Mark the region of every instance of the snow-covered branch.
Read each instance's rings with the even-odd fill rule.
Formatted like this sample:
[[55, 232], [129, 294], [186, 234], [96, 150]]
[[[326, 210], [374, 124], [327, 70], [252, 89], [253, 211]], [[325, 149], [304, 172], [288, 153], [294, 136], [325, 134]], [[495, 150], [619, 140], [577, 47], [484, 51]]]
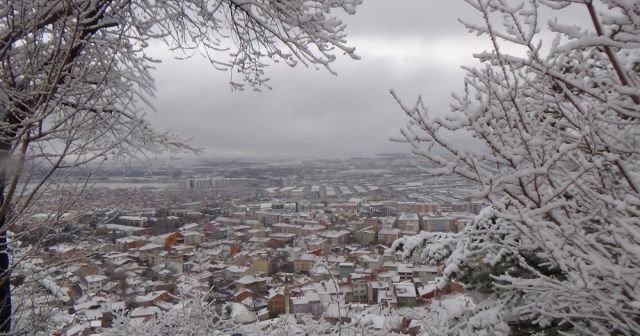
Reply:
[[[632, 335], [640, 329], [640, 293], [637, 288], [640, 271], [638, 207], [640, 203], [638, 177], [640, 133], [636, 129], [640, 118], [638, 100], [640, 89], [640, 9], [635, 3], [624, 1], [468, 1], [482, 17], [481, 23], [464, 23], [471, 32], [489, 36], [494, 50], [476, 55], [483, 66], [467, 69], [464, 93], [456, 96], [451, 114], [445, 118], [431, 117], [421, 101], [413, 108], [400, 105], [411, 120], [401, 139], [412, 144], [413, 152], [433, 164], [427, 169], [436, 174], [454, 174], [479, 183], [478, 193], [492, 205], [461, 233], [448, 237], [423, 236], [403, 239], [395, 244], [406, 251], [423, 250], [422, 257], [445, 263], [444, 282], [454, 279], [488, 295], [490, 299], [477, 307], [475, 314], [451, 329], [461, 334], [487, 314], [494, 316], [474, 331], [529, 332], [537, 334]], [[567, 6], [583, 15], [594, 26], [584, 29], [553, 20], [546, 23], [547, 32], [557, 36], [551, 43], [544, 43], [542, 35], [545, 24], [540, 8], [545, 7], [560, 18]], [[455, 147], [442, 130], [470, 133], [484, 145], [484, 150], [467, 150]], [[455, 156], [454, 161], [431, 151], [434, 143]], [[503, 45], [517, 45], [527, 55], [509, 55]], [[496, 328], [504, 322], [509, 328]]]

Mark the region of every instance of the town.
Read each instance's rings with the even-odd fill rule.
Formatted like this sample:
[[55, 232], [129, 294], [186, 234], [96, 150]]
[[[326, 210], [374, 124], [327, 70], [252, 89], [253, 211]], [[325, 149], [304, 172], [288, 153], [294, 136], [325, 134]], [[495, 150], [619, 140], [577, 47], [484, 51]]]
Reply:
[[418, 258], [403, 258], [401, 251], [391, 248], [395, 240], [422, 232], [459, 232], [482, 209], [483, 203], [472, 198], [473, 186], [455, 178], [430, 176], [413, 166], [411, 158], [401, 155], [382, 155], [372, 158], [279, 162], [250, 162], [222, 163], [166, 170], [153, 177], [129, 177], [110, 187], [107, 178], [101, 180], [63, 213], [40, 211], [44, 208], [57, 209], [54, 200], [69, 190], [63, 189], [42, 198], [38, 212], [11, 231], [16, 236], [32, 227], [48, 227], [50, 238], [15, 249], [12, 258], [21, 260], [16, 272], [22, 274], [14, 284], [16, 295], [24, 307], [56, 307], [49, 332], [60, 335], [96, 335], [111, 327], [115, 316], [126, 315], [128, 319], [143, 324], [172, 309], [183, 300], [198, 297], [214, 304], [230, 307], [229, 319], [240, 325], [255, 324], [282, 316], [303, 314], [333, 324], [347, 322], [356, 314], [366, 313], [374, 317], [372, 328], [381, 330], [386, 322], [396, 332], [416, 334], [421, 326], [407, 318], [389, 322], [382, 312], [377, 317], [373, 310], [428, 307], [437, 300], [448, 300], [467, 307], [474, 302], [458, 283], [437, 284], [443, 265], [425, 264]]

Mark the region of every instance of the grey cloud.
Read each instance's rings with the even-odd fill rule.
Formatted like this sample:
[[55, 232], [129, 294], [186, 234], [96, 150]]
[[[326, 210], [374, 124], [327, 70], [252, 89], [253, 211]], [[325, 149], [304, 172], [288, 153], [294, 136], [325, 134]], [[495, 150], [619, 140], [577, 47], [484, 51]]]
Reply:
[[[429, 43], [454, 37], [463, 38], [464, 34], [455, 19], [459, 4], [451, 6], [448, 1], [427, 2], [418, 0], [378, 1], [369, 0], [355, 16], [348, 18], [349, 31], [354, 40], [373, 41], [367, 48], [363, 48], [363, 58], [360, 62], [341, 58], [333, 67], [340, 75], [334, 76], [325, 71], [299, 66], [293, 69], [278, 63], [268, 69], [273, 89], [258, 93], [250, 91], [232, 92], [228, 84], [229, 73], [214, 70], [206, 61], [198, 57], [183, 61], [174, 60], [168, 53], [156, 49], [156, 56], [164, 60], [154, 73], [157, 83], [156, 113], [148, 115], [157, 127], [171, 130], [186, 138], [192, 138], [192, 144], [205, 148], [205, 156], [257, 156], [296, 157], [368, 155], [383, 152], [408, 152], [409, 146], [388, 141], [389, 136], [397, 136], [407, 120], [389, 92], [392, 87], [410, 104], [421, 92], [435, 114], [448, 111], [449, 93], [461, 87], [463, 73], [455, 62], [446, 62], [446, 54], [436, 58], [428, 55], [412, 54], [413, 43], [407, 43], [396, 48], [408, 48], [406, 55], [394, 56], [399, 50], [384, 50], [390, 46], [384, 41], [396, 41], [399, 37], [409, 41], [425, 41], [418, 52], [429, 51]], [[459, 27], [454, 32], [448, 27]]]
[[443, 36], [457, 34], [465, 31], [457, 21], [458, 17], [468, 18], [473, 11], [464, 1], [438, 0], [365, 0], [364, 5], [359, 8], [358, 13], [345, 19], [351, 35], [355, 36], [359, 35], [397, 37], [409, 35], [418, 35], [424, 37]]

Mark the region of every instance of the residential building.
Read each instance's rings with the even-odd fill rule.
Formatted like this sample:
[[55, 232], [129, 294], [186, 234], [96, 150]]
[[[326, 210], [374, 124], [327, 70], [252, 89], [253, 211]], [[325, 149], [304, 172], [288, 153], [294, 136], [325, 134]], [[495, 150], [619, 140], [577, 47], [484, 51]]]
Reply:
[[128, 317], [132, 319], [133, 320], [139, 320], [146, 321], [150, 320], [156, 316], [157, 315], [161, 313], [161, 309], [155, 306], [151, 306], [149, 307], [138, 307], [132, 310]]
[[302, 236], [306, 236], [314, 234], [318, 234], [326, 230], [326, 226], [318, 224], [308, 224], [310, 225], [305, 225], [300, 228], [300, 235]]
[[240, 290], [235, 293], [233, 299], [234, 301], [239, 303], [243, 301], [248, 298], [253, 298], [254, 296], [254, 292], [246, 288]]
[[414, 265], [413, 270], [413, 277], [421, 280], [423, 284], [435, 279], [439, 272], [438, 266], [422, 265]]
[[423, 219], [423, 230], [431, 232], [447, 232], [454, 231], [453, 222], [452, 217], [436, 216], [425, 216]]
[[100, 274], [98, 275], [88, 275], [84, 277], [84, 284], [86, 285], [88, 293], [89, 292], [96, 292], [102, 290], [103, 286], [109, 281], [109, 278], [104, 275]]
[[264, 228], [260, 228], [258, 229], [251, 229], [247, 231], [247, 234], [250, 236], [249, 241], [251, 241], [251, 239], [258, 237], [266, 237], [267, 233], [267, 232]]
[[437, 203], [421, 202], [397, 202], [397, 209], [398, 213], [407, 212], [422, 214], [433, 213], [440, 211], [440, 207]]
[[273, 240], [271, 238], [258, 236], [252, 236], [249, 240], [248, 242], [255, 245], [255, 246], [260, 247], [262, 248], [267, 247], [273, 244]]
[[234, 281], [239, 279], [246, 275], [250, 275], [254, 273], [255, 272], [248, 267], [244, 266], [242, 266], [230, 265], [223, 270], [224, 274], [224, 277], [228, 280]]
[[398, 229], [381, 229], [378, 233], [378, 242], [384, 244], [390, 244], [392, 243], [400, 237], [400, 230]]
[[307, 272], [315, 265], [317, 257], [314, 255], [308, 254], [304, 254], [294, 261], [294, 270], [296, 273]]
[[273, 318], [285, 313], [286, 313], [287, 302], [287, 298], [285, 297], [284, 293], [280, 292], [276, 292], [268, 297], [267, 302], [268, 309], [270, 318]]
[[269, 226], [269, 227], [274, 224], [280, 222], [280, 218], [281, 214], [276, 212], [264, 211], [256, 211], [255, 216], [256, 216], [256, 220], [260, 221], [264, 226]]
[[372, 281], [367, 283], [367, 295], [368, 303], [372, 304], [373, 303], [379, 303], [379, 293], [380, 291], [384, 292], [389, 289], [389, 284], [388, 282], [376, 281]]
[[316, 250], [325, 251], [329, 246], [329, 241], [326, 239], [320, 238], [316, 238], [318, 239], [314, 239], [307, 241], [307, 248], [310, 250]]
[[153, 259], [158, 253], [164, 250], [164, 245], [157, 244], [153, 243], [147, 243], [137, 249], [138, 255], [141, 262], [146, 263], [154, 264]]
[[364, 245], [374, 244], [376, 241], [376, 235], [377, 235], [374, 227], [373, 226], [369, 226], [357, 231], [356, 231], [354, 235], [356, 240], [359, 244]]
[[368, 301], [368, 284], [365, 278], [361, 277], [362, 278], [352, 279], [352, 288], [353, 292], [352, 296], [354, 302], [367, 303]]
[[193, 231], [188, 231], [182, 233], [184, 241], [184, 244], [195, 246], [197, 246], [201, 244], [203, 240], [204, 235], [202, 233]]
[[367, 255], [363, 255], [358, 258], [358, 264], [363, 266], [367, 268], [374, 269], [379, 267], [381, 263], [381, 259], [379, 255], [371, 254], [365, 254]]
[[420, 229], [420, 219], [417, 213], [401, 212], [397, 220], [397, 226], [400, 230], [405, 231], [409, 231], [413, 233], [417, 233]]
[[166, 247], [170, 247], [178, 243], [182, 243], [184, 240], [183, 234], [179, 232], [170, 232], [172, 233], [168, 233], [156, 236], [151, 238], [151, 242], [155, 243], [156, 244], [164, 245]]
[[338, 271], [340, 278], [347, 278], [353, 271], [355, 267], [356, 266], [352, 263], [348, 262], [342, 262], [338, 264]]
[[365, 218], [363, 224], [364, 227], [372, 227], [374, 231], [378, 231], [382, 226], [382, 221], [377, 217], [372, 217], [368, 218]]
[[136, 305], [145, 307], [154, 305], [162, 302], [169, 303], [173, 301], [172, 295], [168, 291], [164, 290], [159, 290], [148, 293], [143, 296], [139, 296], [135, 297], [134, 302], [135, 300]]
[[300, 234], [302, 226], [293, 224], [285, 223], [274, 223], [271, 228], [273, 233], [288, 233], [298, 235]]
[[119, 251], [124, 252], [128, 250], [138, 248], [146, 244], [146, 243], [145, 239], [141, 237], [131, 236], [126, 236], [128, 237], [124, 237], [116, 239], [115, 242], [116, 249]]
[[415, 307], [417, 298], [416, 291], [414, 284], [410, 282], [401, 282], [399, 283], [394, 283], [393, 286], [394, 292], [397, 302], [398, 307]]
[[397, 273], [400, 281], [409, 281], [413, 280], [414, 271], [413, 266], [412, 264], [399, 264], [397, 268]]
[[144, 227], [148, 226], [149, 221], [149, 217], [135, 216], [119, 216], [117, 220], [120, 224], [129, 226], [140, 227]]
[[286, 245], [292, 245], [293, 241], [296, 236], [296, 234], [290, 233], [272, 233], [267, 237], [277, 242], [279, 242], [279, 244], [283, 246]]
[[291, 313], [296, 314], [306, 314], [311, 312], [311, 306], [307, 298], [303, 296], [299, 297], [291, 297], [290, 300]]
[[265, 292], [267, 288], [266, 278], [251, 276], [252, 275], [247, 275], [235, 281], [236, 290], [247, 289], [251, 290], [255, 293]]
[[329, 245], [333, 246], [337, 246], [345, 244], [348, 242], [349, 231], [344, 230], [338, 231], [332, 231], [328, 230], [320, 233], [318, 234], [323, 237], [329, 241]]
[[266, 275], [271, 275], [274, 271], [274, 260], [269, 254], [263, 253], [265, 254], [261, 254], [254, 256], [251, 260], [251, 269], [257, 272], [260, 272]]

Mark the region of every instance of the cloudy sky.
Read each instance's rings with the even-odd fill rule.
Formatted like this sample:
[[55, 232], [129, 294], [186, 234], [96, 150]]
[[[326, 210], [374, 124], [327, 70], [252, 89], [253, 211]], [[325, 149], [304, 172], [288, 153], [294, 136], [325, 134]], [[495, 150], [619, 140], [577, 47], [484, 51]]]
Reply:
[[433, 114], [447, 112], [451, 91], [460, 91], [464, 74], [459, 65], [473, 63], [472, 53], [486, 50], [486, 40], [469, 36], [456, 18], [474, 18], [474, 13], [461, 1], [437, 0], [365, 0], [357, 14], [346, 18], [349, 45], [355, 46], [362, 59], [357, 61], [342, 56], [332, 67], [339, 73], [335, 76], [322, 69], [318, 70], [301, 66], [291, 68], [281, 63], [267, 68], [273, 89], [261, 92], [245, 91], [232, 91], [228, 84], [230, 73], [216, 71], [201, 57], [178, 61], [162, 48], [153, 49], [151, 54], [164, 60], [154, 73], [157, 83], [156, 111], [148, 116], [157, 127], [171, 130], [204, 149], [204, 157], [339, 157], [408, 151], [408, 145], [389, 142], [388, 137], [397, 136], [407, 120], [388, 91], [392, 88], [409, 103], [422, 93]]

